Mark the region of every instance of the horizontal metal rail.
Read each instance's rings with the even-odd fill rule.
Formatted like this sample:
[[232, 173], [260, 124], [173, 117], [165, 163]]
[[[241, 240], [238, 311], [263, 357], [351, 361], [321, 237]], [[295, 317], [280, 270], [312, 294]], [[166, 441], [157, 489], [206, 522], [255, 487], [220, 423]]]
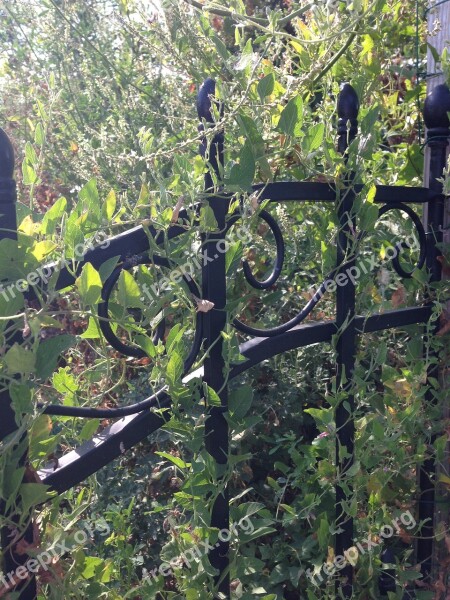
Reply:
[[[328, 202], [332, 203], [336, 201], [338, 191], [334, 183], [310, 182], [280, 182], [254, 185], [252, 188], [254, 192], [260, 192], [259, 199], [262, 201], [267, 199], [273, 202], [288, 202], [292, 201], [309, 202]], [[395, 186], [377, 185], [374, 201], [377, 203], [387, 204], [392, 203], [404, 203], [423, 204], [433, 200], [440, 195], [437, 192], [424, 187]], [[355, 193], [360, 193], [364, 186], [360, 184], [355, 184], [352, 188]]]
[[[66, 267], [60, 268], [57, 262], [50, 263], [42, 266], [39, 270], [45, 273], [47, 281], [56, 270], [60, 272], [55, 286], [55, 290], [61, 290], [73, 284], [86, 263], [91, 263], [97, 270], [106, 260], [118, 256], [121, 263], [131, 256], [139, 255], [148, 251], [150, 247], [148, 235], [152, 237], [157, 245], [161, 245], [164, 240], [164, 232], [159, 231], [150, 225], [146, 229], [141, 225], [107, 239], [99, 246], [87, 251], [82, 260], [76, 262], [76, 269], [74, 273]], [[268, 199], [272, 202], [335, 202], [337, 191], [334, 185], [325, 183], [307, 182], [278, 182], [265, 185], [256, 185], [252, 187], [255, 192], [260, 192], [259, 201]], [[436, 192], [427, 188], [418, 188], [403, 186], [381, 186], [376, 186], [375, 202], [388, 205], [393, 204], [424, 204], [442, 196]], [[36, 298], [35, 288], [47, 289], [47, 283], [41, 278], [36, 278], [35, 283], [24, 292], [25, 299], [30, 300]], [[174, 224], [167, 230], [166, 239], [170, 240], [186, 232], [186, 228], [180, 225]], [[179, 219], [188, 220], [187, 210], [179, 212]], [[355, 193], [362, 191], [363, 185], [354, 185]], [[194, 206], [192, 210], [196, 210], [199, 206]]]
[[[162, 390], [154, 404], [155, 408], [163, 409], [159, 412], [150, 409], [122, 418], [106, 428], [90, 440], [58, 459], [58, 465], [52, 462], [38, 472], [43, 483], [49, 485], [59, 493], [66, 491], [90, 476], [165, 424], [170, 417], [171, 398]], [[322, 342], [330, 342], [337, 331], [335, 320], [302, 324], [274, 338], [255, 338], [240, 345], [240, 352], [247, 360], [232, 367], [230, 374], [231, 379], [264, 361], [284, 352]], [[431, 314], [431, 308], [427, 306], [401, 309], [368, 316], [356, 316], [355, 321], [355, 328], [358, 334], [367, 333], [428, 322]], [[183, 380], [185, 383], [194, 378], [203, 376], [203, 369], [196, 369]]]

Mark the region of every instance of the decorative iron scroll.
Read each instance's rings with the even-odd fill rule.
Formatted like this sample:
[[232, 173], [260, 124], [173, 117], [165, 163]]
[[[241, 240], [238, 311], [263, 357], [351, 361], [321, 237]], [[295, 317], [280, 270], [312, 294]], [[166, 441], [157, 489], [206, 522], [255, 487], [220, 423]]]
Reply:
[[[168, 259], [156, 255], [150, 256], [148, 254], [135, 256], [125, 261], [120, 266], [116, 267], [105, 283], [102, 290], [102, 303], [98, 305], [99, 324], [102, 332], [109, 343], [114, 348], [124, 355], [139, 358], [147, 356], [144, 350], [135, 346], [122, 342], [114, 333], [111, 327], [111, 322], [108, 311], [108, 307], [110, 296], [118, 280], [121, 273], [124, 269], [128, 270], [139, 265], [151, 264], [162, 267], [170, 268], [170, 263]], [[191, 369], [200, 350], [202, 339], [202, 329], [201, 314], [197, 311], [195, 326], [195, 337], [190, 351], [184, 363], [183, 377]], [[183, 274], [182, 279], [186, 285], [193, 297], [198, 297], [200, 292], [193, 279]], [[155, 344], [160, 340], [162, 340], [165, 329], [165, 322], [164, 318], [159, 323], [153, 340]]]
[[285, 248], [284, 239], [280, 228], [277, 222], [271, 214], [264, 210], [261, 210], [257, 215], [267, 223], [274, 236], [276, 244], [276, 255], [274, 267], [272, 272], [264, 281], [258, 281], [253, 275], [247, 261], [243, 259], [242, 264], [245, 277], [248, 283], [253, 287], [260, 290], [267, 289], [274, 285], [277, 281], [282, 271], [285, 255]]

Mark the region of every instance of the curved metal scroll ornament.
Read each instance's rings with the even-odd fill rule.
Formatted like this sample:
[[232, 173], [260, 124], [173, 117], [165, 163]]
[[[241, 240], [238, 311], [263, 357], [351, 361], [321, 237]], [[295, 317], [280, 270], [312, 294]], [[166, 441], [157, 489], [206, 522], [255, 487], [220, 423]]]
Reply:
[[274, 235], [276, 246], [276, 255], [274, 267], [271, 274], [264, 281], [258, 281], [253, 275], [247, 260], [242, 260], [243, 270], [247, 282], [253, 287], [260, 290], [267, 289], [274, 285], [278, 279], [281, 273], [283, 267], [285, 255], [285, 245], [283, 236], [280, 228], [277, 222], [271, 214], [264, 210], [263, 210], [257, 215], [260, 217], [266, 222]]
[[[151, 264], [163, 267], [170, 268], [170, 262], [165, 258], [155, 255], [151, 257], [147, 254], [133, 257], [116, 267], [105, 283], [102, 290], [102, 298], [103, 302], [98, 305], [99, 325], [103, 334], [112, 347], [124, 355], [139, 358], [145, 357], [146, 353], [142, 349], [123, 342], [115, 335], [112, 329], [109, 317], [108, 310], [110, 296], [122, 270], [128, 270], [135, 266], [146, 264]], [[197, 312], [195, 327], [195, 335], [191, 349], [184, 363], [184, 369], [183, 376], [187, 373], [194, 363], [199, 352], [202, 340], [202, 329], [201, 314]], [[183, 275], [182, 278], [192, 295], [196, 297], [200, 294], [199, 289], [192, 279]], [[163, 319], [159, 325], [154, 337], [154, 343], [162, 338], [165, 327]]]
[[411, 271], [405, 271], [400, 263], [400, 257], [402, 250], [411, 248], [408, 244], [403, 241], [399, 242], [395, 245], [396, 254], [393, 256], [392, 261], [393, 266], [398, 275], [403, 278], [411, 278], [415, 270], [419, 270], [424, 266], [427, 255], [427, 245], [426, 234], [421, 220], [415, 211], [408, 206], [400, 203], [393, 203], [388, 205], [384, 205], [379, 211], [378, 219], [391, 210], [400, 210], [404, 212], [409, 216], [415, 227], [418, 234], [419, 248], [419, 256], [417, 261]]
[[[275, 337], [288, 331], [302, 322], [312, 311], [326, 292], [329, 284], [338, 271], [345, 265], [341, 264], [329, 274], [325, 278], [309, 301], [297, 315], [285, 323], [276, 327], [265, 329], [258, 329], [247, 325], [236, 318], [233, 322], [234, 327], [242, 333], [255, 337]], [[359, 100], [354, 88], [346, 82], [342, 87], [338, 97], [337, 107], [339, 116], [338, 139], [338, 150], [344, 155], [347, 148], [348, 140], [353, 138], [357, 131], [357, 122], [356, 117], [359, 107]], [[257, 289], [266, 289], [275, 283], [280, 275], [284, 258], [284, 241], [276, 221], [269, 215], [273, 226], [271, 228], [277, 242], [277, 257], [274, 270], [270, 277], [263, 282], [256, 281], [247, 264], [243, 265], [245, 275], [248, 282]], [[350, 128], [347, 127], [350, 122]]]

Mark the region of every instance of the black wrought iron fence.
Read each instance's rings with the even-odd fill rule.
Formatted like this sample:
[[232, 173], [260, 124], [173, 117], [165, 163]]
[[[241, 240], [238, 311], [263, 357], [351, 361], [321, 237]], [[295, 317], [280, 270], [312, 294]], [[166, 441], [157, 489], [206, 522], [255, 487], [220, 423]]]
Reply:
[[[416, 324], [424, 324], [424, 336], [434, 303], [432, 296], [421, 306], [359, 316], [355, 311], [356, 285], [350, 274], [354, 272], [357, 256], [354, 241], [364, 238], [365, 231], [358, 231], [358, 220], [353, 209], [354, 197], [361, 189], [348, 171], [338, 186], [327, 183], [288, 181], [253, 186], [259, 201], [270, 200], [269, 208], [258, 213], [274, 234], [276, 249], [273, 271], [264, 281], [258, 281], [245, 261], [242, 268], [247, 282], [258, 290], [269, 290], [282, 275], [286, 242], [277, 220], [270, 214], [270, 207], [279, 203], [326, 203], [335, 209], [339, 222], [337, 237], [337, 264], [304, 307], [290, 320], [270, 328], [256, 328], [235, 318], [233, 327], [250, 338], [239, 347], [246, 360], [230, 366], [229, 380], [262, 361], [292, 349], [328, 342], [338, 333], [336, 377], [343, 399], [337, 407], [335, 416], [337, 436], [336, 447], [337, 482], [343, 482], [354, 461], [354, 387], [352, 379], [358, 338], [364, 334]], [[219, 467], [228, 461], [227, 391], [221, 333], [226, 327], [227, 283], [225, 253], [217, 253], [218, 244], [225, 245], [227, 233], [242, 215], [238, 209], [231, 217], [228, 213], [233, 196], [220, 187], [223, 158], [224, 132], [218, 130], [209, 144], [205, 135], [200, 152], [209, 159], [210, 170], [205, 178], [205, 202], [212, 209], [217, 225], [214, 231], [205, 231], [201, 236], [202, 274], [201, 291], [187, 274], [182, 276], [193, 297], [208, 302], [209, 310], [197, 312], [192, 348], [184, 364], [183, 378], [189, 374], [201, 349], [208, 349], [203, 367], [194, 374], [219, 394], [220, 406], [211, 406], [205, 426], [205, 446]], [[76, 449], [61, 456], [56, 467], [53, 463], [39, 472], [41, 480], [59, 494], [78, 484], [164, 425], [171, 416], [171, 399], [164, 387], [151, 397], [130, 406], [104, 409], [53, 405], [42, 407], [44, 414], [91, 418], [107, 418], [116, 421]], [[444, 210], [441, 179], [450, 137], [450, 90], [440, 84], [426, 100], [424, 114], [431, 156], [428, 187], [377, 186], [374, 202], [380, 206], [379, 217], [394, 209], [403, 211], [413, 224], [420, 244], [416, 269], [425, 265], [432, 282], [441, 278], [440, 249]], [[119, 256], [119, 263], [104, 285], [98, 311], [103, 335], [113, 347], [126, 356], [139, 357], [145, 355], [142, 350], [119, 339], [110, 326], [108, 301], [121, 272], [142, 264], [171, 268], [167, 257], [150, 253], [148, 233], [140, 226], [109, 239], [107, 247], [91, 249], [78, 264], [75, 274], [64, 268], [59, 272], [56, 290], [72, 285], [86, 262], [97, 268], [108, 259]], [[419, 520], [423, 523], [416, 551], [424, 576], [430, 575], [432, 550], [434, 494], [434, 462], [429, 458], [420, 469]], [[13, 177], [14, 159], [11, 145], [4, 132], [0, 129], [0, 239], [16, 238], [16, 195]], [[338, 151], [344, 155], [357, 134], [359, 102], [352, 85], [344, 84], [338, 98]], [[351, 486], [338, 484], [336, 488], [336, 519], [335, 554], [340, 555], [353, 546], [354, 522], [347, 510], [352, 493]], [[216, 591], [229, 597], [229, 542], [221, 541], [209, 554], [210, 563], [218, 570]], [[201, 131], [215, 124], [211, 108], [215, 89], [215, 83], [208, 78], [200, 88], [197, 105]], [[336, 319], [320, 322], [305, 322], [306, 318], [338, 279], [346, 283], [335, 286]], [[5, 389], [1, 394], [0, 438], [4, 441], [17, 427], [9, 392]], [[226, 489], [214, 502], [210, 526], [229, 530], [229, 509]], [[25, 563], [28, 558], [9, 547], [9, 530], [5, 527], [2, 536], [5, 572]], [[348, 598], [352, 596], [353, 566], [348, 564], [339, 573], [336, 594]], [[46, 265], [46, 279], [38, 279], [24, 295], [29, 300], [34, 297], [36, 288], [45, 289], [50, 274], [58, 269], [56, 265]], [[36, 585], [32, 577], [17, 586], [22, 600], [36, 598]], [[397, 255], [407, 246], [402, 242], [396, 245], [398, 251], [391, 263], [400, 277], [409, 278], [412, 274], [403, 267]], [[185, 227], [176, 223], [169, 227], [166, 236], [170, 241], [187, 232]], [[415, 209], [427, 204], [428, 216], [426, 231]], [[149, 226], [155, 244], [162, 246], [165, 236]], [[380, 577], [380, 592], [390, 589], [392, 579]], [[3, 516], [7, 518], [11, 509], [3, 504]], [[179, 214], [179, 223], [188, 217], [183, 209]], [[434, 365], [428, 377], [436, 377]], [[164, 332], [158, 330], [155, 336], [160, 339]], [[425, 402], [433, 402], [430, 392]], [[31, 541], [29, 528], [25, 535]], [[219, 189], [213, 185], [219, 179]]]

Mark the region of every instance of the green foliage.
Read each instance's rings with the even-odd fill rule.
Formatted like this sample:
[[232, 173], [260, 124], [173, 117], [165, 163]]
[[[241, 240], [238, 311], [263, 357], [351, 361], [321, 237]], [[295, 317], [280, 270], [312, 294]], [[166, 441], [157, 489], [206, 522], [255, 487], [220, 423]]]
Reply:
[[[335, 598], [333, 577], [315, 584], [305, 574], [332, 560], [336, 484], [355, 491], [346, 510], [356, 521], [356, 539], [377, 539], [381, 527], [417, 505], [416, 465], [425, 461], [431, 435], [439, 458], [446, 450], [440, 413], [444, 396], [437, 383], [431, 391], [437, 402], [424, 408], [426, 371], [438, 361], [440, 338], [428, 336], [422, 353], [422, 330], [413, 327], [361, 337], [354, 380], [357, 463], [338, 482], [335, 465], [335, 407], [347, 398], [335, 382], [335, 345], [300, 349], [278, 357], [229, 384], [230, 451], [228, 468], [220, 470], [204, 447], [205, 407], [221, 405], [218, 393], [198, 381], [180, 382], [194, 334], [196, 315], [192, 294], [182, 279], [169, 278], [168, 268], [142, 264], [122, 271], [109, 301], [111, 327], [124, 342], [140, 347], [147, 355], [139, 360], [119, 358], [101, 336], [96, 308], [103, 285], [119, 263], [114, 256], [97, 269], [89, 263], [76, 268], [91, 247], [107, 244], [107, 237], [141, 224], [163, 233], [162, 249], [150, 237], [151, 253], [167, 255], [172, 272], [199, 255], [201, 233], [217, 231], [217, 221], [206, 201], [195, 215], [191, 204], [202, 198], [206, 162], [199, 156], [194, 84], [214, 76], [225, 113], [205, 132], [208, 140], [223, 126], [226, 158], [223, 179], [226, 192], [243, 194], [242, 218], [252, 242], [233, 238], [225, 258], [229, 290], [226, 314], [258, 327], [270, 327], [292, 318], [335, 264], [338, 223], [334, 204], [292, 203], [267, 207], [278, 219], [288, 241], [283, 275], [274, 287], [262, 293], [246, 284], [240, 265], [243, 257], [260, 280], [273, 268], [274, 238], [259, 215], [254, 196], [247, 197], [252, 184], [284, 179], [337, 182], [339, 189], [346, 166], [335, 148], [337, 84], [350, 78], [361, 99], [360, 134], [349, 150], [349, 165], [362, 189], [355, 198], [355, 219], [368, 236], [352, 245], [360, 266], [376, 258], [376, 267], [363, 271], [357, 282], [358, 314], [420, 304], [426, 291], [440, 300], [449, 293], [445, 283], [429, 287], [425, 270], [415, 272], [412, 279], [399, 280], [386, 259], [387, 249], [414, 232], [409, 219], [398, 209], [380, 219], [374, 200], [375, 184], [415, 185], [421, 183], [423, 163], [418, 106], [425, 90], [409, 65], [414, 57], [415, 3], [359, 0], [349, 3], [216, 2], [209, 10], [195, 2], [164, 0], [161, 14], [139, 0], [38, 1], [31, 4], [9, 2], [0, 7], [3, 27], [0, 33], [0, 116], [18, 147], [19, 239], [0, 241], [0, 269], [11, 291], [0, 294], [0, 333], [5, 351], [0, 367], [2, 381], [10, 390], [19, 429], [2, 444], [0, 490], [7, 509], [6, 525], [23, 527], [49, 492], [36, 482], [23, 482], [24, 468], [18, 466], [28, 443], [21, 433], [29, 430], [29, 467], [36, 469], [105, 428], [107, 421], [42, 416], [36, 402], [108, 407], [136, 402], [167, 385], [175, 405], [171, 419], [157, 435], [133, 449], [82, 486], [48, 502], [38, 517], [42, 548], [74, 537], [74, 529], [103, 515], [110, 528], [109, 536], [94, 535], [58, 560], [49, 582], [42, 579], [42, 598], [212, 598], [214, 573], [205, 554], [184, 567], [179, 557], [205, 542], [215, 543], [219, 532], [210, 527], [212, 502], [227, 484], [231, 500], [231, 574], [234, 598]], [[354, 598], [376, 598], [381, 564], [378, 550], [359, 557]], [[414, 573], [410, 545], [418, 528], [404, 529], [392, 541], [396, 559], [397, 598]], [[36, 299], [26, 304], [17, 284], [54, 260], [46, 291], [34, 280]], [[242, 359], [237, 348], [242, 340], [230, 326], [223, 334], [225, 367]], [[309, 318], [316, 320], [333, 318], [333, 296], [325, 296]], [[55, 282], [63, 265], [74, 275], [75, 284], [55, 294]], [[173, 221], [187, 229], [185, 235], [170, 241], [167, 232]], [[173, 566], [169, 577], [149, 575], [165, 561]], [[417, 251], [403, 252], [401, 264], [415, 265]], [[199, 262], [192, 271], [194, 284], [201, 284]], [[245, 518], [252, 521], [252, 531], [236, 526]], [[182, 206], [188, 215], [182, 222], [178, 214]], [[153, 336], [164, 325], [162, 341]], [[194, 366], [202, 366], [208, 347]]]

